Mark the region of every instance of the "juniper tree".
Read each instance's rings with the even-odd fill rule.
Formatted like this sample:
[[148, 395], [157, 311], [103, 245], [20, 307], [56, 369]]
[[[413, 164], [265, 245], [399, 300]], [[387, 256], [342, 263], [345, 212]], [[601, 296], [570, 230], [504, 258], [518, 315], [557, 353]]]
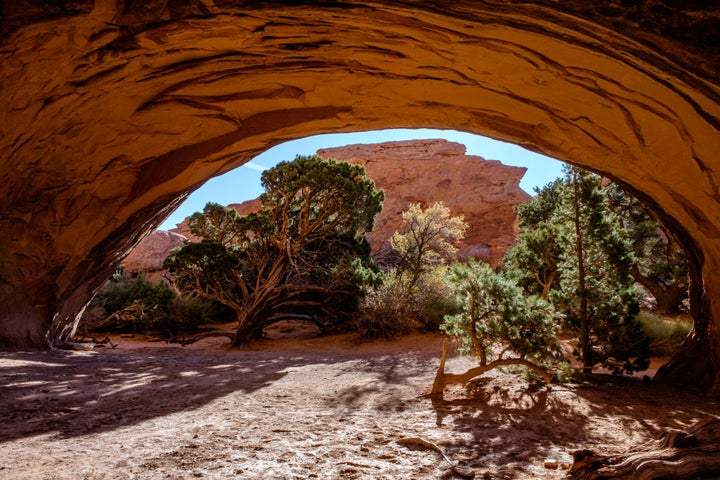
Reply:
[[616, 184], [610, 184], [606, 189], [611, 208], [617, 214], [622, 225], [628, 233], [636, 260], [632, 272], [633, 277], [657, 300], [657, 311], [668, 314], [677, 313], [682, 310], [684, 300], [688, 298], [689, 278], [687, 261], [683, 251], [666, 228], [654, 218], [638, 199], [628, 194]]
[[232, 342], [233, 346], [246, 343], [277, 315], [308, 311], [337, 315], [352, 307], [359, 290], [352, 271], [357, 264], [370, 265], [370, 248], [364, 234], [372, 229], [376, 215], [381, 211], [383, 192], [375, 190], [374, 182], [366, 177], [364, 167], [314, 156], [298, 156], [294, 161], [281, 163], [262, 173], [263, 192], [260, 211], [241, 216], [209, 204], [203, 214], [195, 214], [191, 223], [192, 234], [206, 238], [201, 242], [188, 244], [171, 254], [165, 263], [179, 284], [202, 296], [222, 303], [234, 310], [238, 323]]

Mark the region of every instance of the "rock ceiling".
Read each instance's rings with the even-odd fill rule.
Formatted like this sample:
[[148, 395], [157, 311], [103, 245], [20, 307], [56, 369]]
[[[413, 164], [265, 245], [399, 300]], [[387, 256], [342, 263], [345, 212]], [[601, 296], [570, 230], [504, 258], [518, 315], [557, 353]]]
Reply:
[[202, 182], [241, 164], [274, 144], [312, 134], [396, 127], [454, 128], [505, 140], [601, 172], [631, 186], [674, 228], [694, 264], [697, 344], [711, 351], [704, 367], [720, 385], [720, 302], [712, 299], [720, 289], [720, 199], [718, 169], [720, 146], [720, 3], [716, 1], [640, 0], [599, 1], [360, 1], [289, 2], [131, 0], [1, 1], [0, 6], [0, 114], [0, 154], [4, 193], [1, 204], [0, 337], [7, 344], [40, 343], [52, 321], [51, 339], [71, 329], [75, 316], [121, 257]]

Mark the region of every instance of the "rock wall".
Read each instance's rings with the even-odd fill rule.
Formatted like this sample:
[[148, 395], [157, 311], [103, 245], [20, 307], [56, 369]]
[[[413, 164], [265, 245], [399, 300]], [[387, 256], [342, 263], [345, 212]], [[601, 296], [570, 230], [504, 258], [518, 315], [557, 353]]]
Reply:
[[164, 260], [172, 249], [182, 246], [186, 238], [178, 233], [156, 230], [142, 240], [122, 261], [121, 266], [126, 273], [143, 273], [152, 281], [160, 281], [164, 273], [163, 266]]

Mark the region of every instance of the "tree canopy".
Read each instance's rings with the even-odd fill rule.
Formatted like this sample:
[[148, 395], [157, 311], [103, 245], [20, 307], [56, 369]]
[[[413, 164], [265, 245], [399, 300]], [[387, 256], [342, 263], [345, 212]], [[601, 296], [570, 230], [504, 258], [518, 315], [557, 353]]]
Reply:
[[633, 277], [655, 298], [657, 311], [666, 314], [679, 313], [684, 307], [683, 302], [688, 298], [689, 280], [688, 264], [684, 252], [674, 240], [670, 232], [650, 214], [638, 199], [628, 194], [616, 184], [610, 184], [606, 189], [610, 205], [628, 234], [636, 260], [632, 270]]
[[239, 215], [215, 204], [208, 204], [203, 212], [193, 215], [190, 225], [193, 234], [204, 239], [198, 243], [189, 243], [169, 256], [165, 263], [180, 286], [230, 307], [237, 317], [238, 326], [232, 341], [233, 345], [246, 343], [276, 317], [283, 314], [308, 314], [315, 319], [319, 315], [338, 317], [353, 307], [359, 287], [353, 273], [357, 266], [370, 264], [370, 248], [364, 233], [371, 231], [376, 215], [380, 212], [384, 195], [365, 174], [363, 166], [312, 156], [298, 156], [294, 161], [281, 163], [263, 173], [262, 182], [265, 192], [260, 196], [261, 210], [247, 215]]
[[587, 370], [600, 363], [618, 370], [634, 371], [646, 367], [648, 342], [635, 318], [639, 308], [638, 301], [639, 295], [631, 273], [635, 260], [629, 239], [619, 220], [608, 204], [608, 198], [599, 176], [575, 167], [566, 166], [564, 177], [537, 191], [537, 196], [526, 205], [518, 208], [520, 223], [524, 230], [517, 245], [505, 256], [506, 264], [520, 284], [530, 293], [538, 293], [549, 300], [565, 316], [564, 327], [578, 339], [576, 354]]
[[529, 295], [510, 278], [501, 273], [495, 272], [487, 263], [471, 260], [465, 263], [456, 262], [451, 267], [448, 276], [448, 282], [459, 307], [457, 314], [447, 315], [441, 329], [463, 340], [461, 352], [475, 357], [480, 364], [462, 374], [448, 374], [444, 373], [445, 347], [432, 393], [439, 395], [447, 384], [464, 383], [485, 372], [498, 367], [513, 365], [526, 367], [539, 374], [549, 383], [550, 379], [548, 368], [561, 357], [561, 350], [556, 335], [561, 315], [546, 301], [536, 295]]

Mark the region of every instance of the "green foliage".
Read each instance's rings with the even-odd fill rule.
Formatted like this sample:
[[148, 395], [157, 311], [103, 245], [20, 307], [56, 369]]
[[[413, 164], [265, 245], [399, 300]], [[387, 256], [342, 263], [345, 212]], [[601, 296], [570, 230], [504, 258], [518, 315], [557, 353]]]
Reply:
[[168, 302], [166, 310], [153, 317], [152, 330], [158, 334], [161, 338], [171, 340], [181, 340], [187, 335], [198, 330], [201, 325], [210, 321], [216, 317], [217, 311], [211, 303], [203, 299], [193, 295], [177, 295]]
[[532, 362], [538, 365], [549, 365], [560, 357], [560, 347], [556, 337], [557, 324], [561, 316], [548, 302], [535, 295], [528, 295], [511, 279], [492, 270], [488, 264], [472, 260], [466, 263], [453, 263], [447, 279], [461, 309], [458, 313], [446, 316], [442, 329], [451, 335], [459, 337], [463, 341], [462, 353], [469, 354], [477, 358], [482, 367], [495, 360], [502, 360], [512, 356]]
[[641, 311], [637, 318], [646, 334], [650, 339], [650, 350], [653, 356], [670, 356], [677, 352], [683, 342], [689, 334], [692, 328], [692, 321], [686, 318], [680, 317], [665, 317], [646, 311]]
[[260, 198], [262, 206], [261, 211], [237, 217], [222, 206], [208, 205], [204, 212], [193, 216], [192, 233], [205, 239], [200, 243], [191, 243], [172, 253], [164, 262], [181, 288], [221, 303], [234, 311], [239, 324], [232, 344], [246, 343], [277, 315], [301, 312], [340, 318], [355, 308], [361, 280], [376, 281], [371, 265], [369, 245], [363, 235], [371, 230], [375, 217], [381, 210], [383, 195], [366, 176], [363, 166], [319, 158], [298, 156], [293, 162], [282, 162], [262, 174], [262, 181], [265, 191]]
[[683, 251], [668, 232], [635, 197], [628, 194], [616, 184], [610, 184], [606, 190], [611, 208], [618, 216], [620, 222], [628, 234], [636, 260], [632, 273], [635, 279], [653, 295], [657, 302], [657, 311], [661, 313], [678, 313], [684, 309], [684, 302], [688, 297], [689, 277], [687, 260]]
[[195, 236], [227, 246], [232, 245], [235, 241], [238, 234], [238, 229], [240, 220], [240, 216], [236, 210], [224, 207], [216, 203], [208, 202], [204, 208], [202, 213], [196, 212], [189, 218], [188, 225], [191, 231]]
[[82, 322], [87, 325], [93, 325], [99, 323], [111, 313], [121, 309], [132, 303], [130, 299], [130, 290], [133, 280], [131, 276], [124, 274], [120, 269], [103, 285], [88, 305], [82, 318]]
[[[147, 333], [157, 335], [164, 339], [171, 340], [196, 330], [198, 326], [212, 319], [213, 309], [212, 305], [199, 299], [186, 296], [179, 296], [165, 283], [153, 283], [148, 281], [141, 275], [131, 276], [118, 272], [105, 283], [91, 302], [81, 320], [82, 328], [89, 331], [101, 331]], [[103, 323], [112, 313], [134, 306], [131, 313], [122, 318], [110, 317], [109, 322]]]
[[553, 220], [557, 208], [562, 202], [562, 193], [564, 185], [562, 179], [557, 179], [541, 189], [535, 188], [536, 195], [531, 201], [517, 205], [515, 209], [518, 215], [519, 226], [523, 229], [519, 235], [514, 247], [508, 251], [503, 259], [506, 267], [518, 284], [522, 286], [527, 292], [537, 294], [547, 301], [551, 288], [557, 288], [559, 279], [558, 272], [562, 249], [559, 240], [564, 225]]
[[536, 294], [551, 301], [555, 308], [564, 314], [563, 326], [579, 340], [575, 353], [587, 369], [601, 362], [619, 371], [632, 371], [647, 368], [648, 341], [637, 321], [639, 291], [635, 287], [631, 272], [635, 261], [629, 240], [617, 217], [609, 207], [606, 193], [599, 176], [574, 167], [566, 167], [564, 178], [556, 180], [538, 192], [537, 196], [525, 205], [517, 209], [523, 231], [516, 246], [504, 258], [510, 274], [528, 293]]

